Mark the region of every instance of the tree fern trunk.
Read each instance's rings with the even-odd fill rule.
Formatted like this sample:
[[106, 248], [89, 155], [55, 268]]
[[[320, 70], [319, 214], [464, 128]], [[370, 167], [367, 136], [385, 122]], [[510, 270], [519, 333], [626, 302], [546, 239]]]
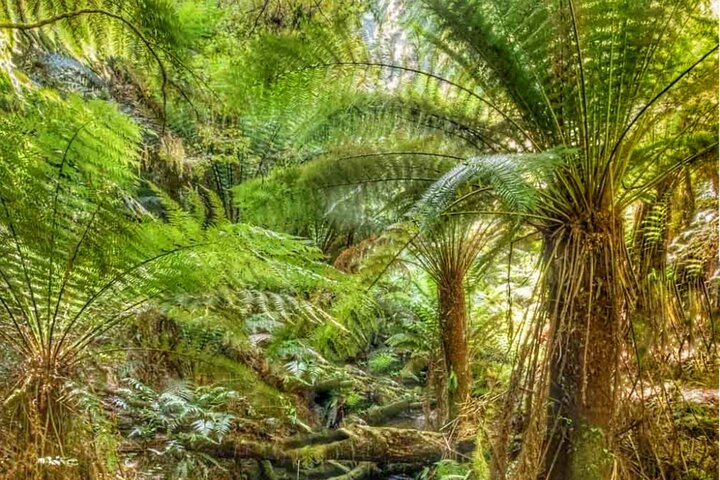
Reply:
[[469, 365], [469, 355], [466, 332], [467, 322], [467, 308], [465, 298], [464, 279], [461, 274], [450, 274], [438, 281], [438, 296], [442, 343], [448, 382], [448, 409], [450, 420], [456, 417], [462, 405], [470, 395], [472, 380]]
[[623, 247], [621, 223], [612, 221], [612, 214], [591, 214], [586, 224], [567, 229], [565, 233], [547, 238], [546, 258], [550, 266], [548, 307], [551, 321], [551, 344], [548, 356], [550, 364], [550, 388], [549, 419], [545, 465], [547, 477], [552, 480], [597, 480], [610, 478], [611, 461], [606, 449], [615, 407], [615, 390], [620, 344], [620, 326], [625, 317], [625, 306], [621, 254]]

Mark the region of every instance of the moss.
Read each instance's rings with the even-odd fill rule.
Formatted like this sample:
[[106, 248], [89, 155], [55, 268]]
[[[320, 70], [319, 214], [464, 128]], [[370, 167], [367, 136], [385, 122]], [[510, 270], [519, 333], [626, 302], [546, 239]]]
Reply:
[[484, 439], [482, 433], [479, 432], [476, 437], [475, 452], [474, 450], [472, 465], [475, 480], [490, 480], [490, 471], [488, 463], [488, 453], [484, 447]]
[[693, 437], [699, 437], [703, 436], [712, 439], [717, 437], [717, 423], [718, 419], [717, 414], [713, 406], [695, 403], [688, 403], [673, 411], [674, 422], [678, 428]]
[[609, 478], [609, 474], [613, 461], [613, 456], [607, 448], [607, 444], [605, 436], [603, 432], [600, 428], [589, 425], [580, 425], [578, 433], [576, 437], [577, 441], [574, 447], [574, 452], [572, 464], [573, 478], [582, 478], [585, 480], [605, 480]]
[[289, 452], [294, 461], [305, 467], [316, 465], [324, 462], [326, 458], [325, 449], [325, 445], [319, 445], [311, 446], [313, 445], [291, 450], [293, 451]]
[[439, 461], [435, 465], [434, 476], [430, 477], [439, 479], [448, 478], [467, 478], [469, 467], [467, 464], [462, 464], [452, 460], [447, 459]]

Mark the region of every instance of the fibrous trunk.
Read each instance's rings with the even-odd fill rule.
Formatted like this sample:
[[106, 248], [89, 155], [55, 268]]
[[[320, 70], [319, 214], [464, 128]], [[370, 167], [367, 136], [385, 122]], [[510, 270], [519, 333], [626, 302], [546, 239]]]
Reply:
[[571, 227], [546, 239], [546, 259], [550, 265], [548, 305], [551, 322], [550, 343], [548, 355], [550, 371], [550, 397], [545, 470], [550, 480], [592, 480], [609, 478], [611, 462], [607, 452], [607, 443], [615, 407], [615, 389], [620, 343], [621, 324], [625, 317], [625, 297], [622, 285], [624, 258], [621, 225], [609, 214], [592, 214], [584, 225]]
[[456, 417], [462, 405], [470, 395], [472, 380], [469, 365], [469, 353], [466, 330], [467, 326], [467, 308], [465, 300], [464, 279], [461, 274], [455, 275], [450, 274], [438, 281], [438, 296], [442, 344], [448, 379], [448, 397], [449, 415], [451, 419]]

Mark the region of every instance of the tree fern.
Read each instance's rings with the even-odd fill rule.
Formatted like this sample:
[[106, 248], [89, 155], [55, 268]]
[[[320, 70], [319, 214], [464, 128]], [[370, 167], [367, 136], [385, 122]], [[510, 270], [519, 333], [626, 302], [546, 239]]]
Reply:
[[[153, 86], [161, 101], [163, 125], [171, 86], [180, 92], [180, 96], [188, 97], [178, 86], [180, 79], [189, 76], [196, 84], [198, 79], [188, 68], [191, 47], [210, 32], [214, 22], [215, 8], [208, 2], [171, 2], [166, 0], [127, 2], [71, 0], [62, 2], [40, 1], [32, 4], [4, 2], [0, 17], [0, 27], [6, 45], [4, 53], [4, 68], [17, 88], [26, 83], [23, 75], [18, 75], [14, 57], [21, 53], [27, 58], [37, 57], [52, 66], [67, 60], [56, 54], [70, 55], [94, 66], [112, 59], [135, 67], [137, 71], [147, 73], [146, 78]], [[27, 62], [18, 66], [32, 71], [32, 66]], [[56, 58], [42, 54], [49, 51]], [[93, 73], [89, 77], [97, 78]]]
[[[136, 175], [138, 128], [112, 106], [100, 101], [84, 102], [77, 97], [61, 100], [36, 96], [34, 105], [4, 117], [2, 127], [7, 136], [2, 150], [0, 201], [0, 234], [3, 238], [0, 331], [3, 346], [19, 356], [19, 364], [4, 387], [11, 389], [6, 404], [17, 414], [29, 442], [49, 437], [51, 441], [38, 443], [50, 452], [60, 447], [73, 422], [68, 414], [74, 400], [66, 395], [65, 381], [74, 377], [86, 364], [95, 343], [107, 340], [107, 334], [134, 315], [139, 307], [149, 302], [193, 306], [218, 305], [220, 311], [277, 314], [287, 321], [302, 319], [322, 324], [335, 321], [321, 308], [299, 297], [333, 287], [332, 270], [320, 262], [320, 253], [305, 242], [249, 225], [233, 224], [218, 216], [196, 215], [164, 197], [164, 221], [151, 216], [131, 198], [139, 182]], [[45, 422], [55, 418], [55, 427], [48, 431]], [[27, 424], [41, 425], [28, 430]], [[205, 292], [215, 292], [210, 300]], [[41, 423], [33, 423], [35, 414]]]
[[[550, 413], [541, 393], [532, 401], [534, 426], [527, 429], [524, 444], [530, 446], [519, 461], [518, 477], [549, 475], [553, 478], [575, 478], [578, 474], [566, 442], [567, 432], [554, 421], [563, 412], [584, 412], [572, 421], [609, 427], [612, 415], [613, 381], [584, 373], [567, 365], [608, 365], [600, 371], [612, 377], [620, 374], [613, 366], [620, 350], [619, 327], [632, 305], [636, 287], [624, 242], [622, 214], [632, 201], [700, 155], [717, 151], [717, 135], [710, 135], [704, 149], [668, 159], [664, 146], [657, 149], [659, 168], [647, 167], [657, 137], [667, 146], [690, 134], [717, 129], [701, 104], [715, 104], [717, 40], [707, 18], [708, 4], [682, 1], [662, 6], [652, 2], [484, 2], [469, 0], [446, 2], [432, 1], [398, 6], [399, 15], [388, 15], [384, 26], [363, 34], [363, 44], [345, 38], [308, 48], [292, 40], [285, 47], [288, 59], [270, 66], [296, 77], [307, 70], [306, 84], [312, 87], [323, 71], [326, 81], [347, 82], [359, 90], [370, 89], [399, 96], [435, 98], [442, 93], [446, 111], [475, 117], [475, 124], [500, 124], [507, 140], [486, 145], [487, 151], [461, 155], [464, 159], [490, 153], [547, 153], [562, 147], [558, 160], [523, 174], [507, 175], [511, 161], [501, 163], [491, 175], [487, 163], [463, 164], [436, 185], [441, 210], [473, 188], [455, 193], [452, 187], [476, 176], [490, 183], [504, 205], [518, 217], [521, 212], [544, 235], [546, 275], [543, 279], [546, 309], [536, 324], [548, 320], [552, 332], [546, 356], [553, 369], [541, 389], [552, 387]], [[497, 455], [496, 474], [503, 475], [508, 469], [502, 454]], [[552, 453], [541, 459], [543, 449], [561, 455], [556, 462]], [[535, 367], [528, 368], [527, 378], [535, 379]], [[452, 106], [465, 103], [468, 108], [453, 110]], [[601, 301], [608, 319], [597, 310]], [[599, 358], [586, 357], [595, 350]], [[275, 73], [277, 84], [284, 78]], [[574, 332], [587, 331], [583, 338]]]

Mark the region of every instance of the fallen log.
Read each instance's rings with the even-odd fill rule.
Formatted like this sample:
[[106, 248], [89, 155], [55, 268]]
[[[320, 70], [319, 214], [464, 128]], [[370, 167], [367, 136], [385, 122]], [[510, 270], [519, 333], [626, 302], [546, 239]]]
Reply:
[[[375, 464], [380, 470], [401, 466], [409, 471], [416, 470], [447, 458], [463, 459], [469, 457], [476, 443], [473, 437], [454, 442], [441, 433], [417, 430], [385, 427], [373, 427], [362, 425], [351, 425], [343, 429], [322, 431], [294, 436], [283, 441], [267, 442], [248, 439], [241, 434], [229, 435], [219, 444], [197, 445], [196, 450], [217, 459], [235, 460], [250, 459], [270, 462], [259, 465], [266, 477], [273, 477], [268, 465], [293, 471], [299, 467], [312, 469], [332, 461], [347, 463], [367, 462]], [[139, 444], [134, 442], [121, 445], [122, 453], [142, 453], [152, 446], [148, 443]], [[156, 439], [162, 445], [163, 439]], [[342, 475], [349, 472], [337, 472]]]
[[221, 445], [205, 447], [204, 452], [217, 458], [258, 458], [281, 464], [300, 462], [320, 462], [330, 460], [357, 462], [371, 462], [380, 465], [392, 463], [423, 465], [429, 465], [444, 458], [463, 457], [471, 453], [474, 447], [474, 438], [467, 439], [451, 443], [442, 433], [384, 427], [372, 427], [360, 425], [352, 425], [347, 428], [290, 438], [284, 442], [268, 443], [249, 441], [238, 438], [227, 438]]
[[347, 432], [341, 429], [328, 429], [306, 434], [301, 434], [290, 437], [282, 442], [283, 447], [289, 449], [293, 449], [313, 445], [330, 443], [336, 441], [344, 440], [348, 438]]
[[408, 410], [422, 408], [423, 403], [408, 399], [404, 400], [401, 400], [388, 405], [374, 407], [369, 409], [363, 417], [364, 421], [369, 425], [374, 426], [379, 426], [394, 418]]
[[341, 376], [337, 376], [322, 380], [318, 380], [313, 384], [309, 386], [310, 390], [317, 392], [325, 392], [335, 390], [346, 387], [350, 387], [354, 385], [353, 379]]

